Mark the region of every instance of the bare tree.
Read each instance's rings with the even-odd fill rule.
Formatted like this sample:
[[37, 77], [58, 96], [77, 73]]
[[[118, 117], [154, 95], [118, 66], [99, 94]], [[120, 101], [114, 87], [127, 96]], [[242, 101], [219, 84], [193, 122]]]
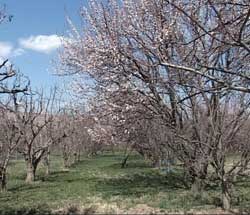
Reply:
[[63, 163], [65, 168], [69, 168], [72, 164], [79, 161], [80, 159], [81, 152], [85, 150], [88, 143], [88, 139], [87, 130], [86, 126], [85, 121], [81, 114], [77, 112], [78, 111], [69, 105], [60, 108], [60, 111], [54, 115], [54, 119], [50, 126], [50, 130], [49, 128], [51, 138], [56, 146], [61, 149], [63, 159]]
[[5, 65], [8, 64], [8, 60], [5, 60], [0, 66], [0, 75], [0, 94], [12, 94], [24, 92], [28, 90], [28, 86], [30, 85], [28, 78], [19, 72], [17, 72], [12, 64], [10, 65]]
[[0, 125], [0, 181], [1, 185], [0, 187], [2, 191], [6, 190], [7, 180], [7, 169], [12, 155], [15, 150], [20, 143], [22, 139], [22, 132], [18, 126], [15, 114], [11, 110], [10, 112], [10, 107], [14, 104], [7, 104], [4, 106], [0, 106], [0, 116], [1, 120]]
[[17, 118], [19, 125], [23, 134], [22, 144], [18, 147], [18, 151], [23, 155], [27, 166], [27, 171], [26, 182], [31, 182], [35, 180], [35, 175], [37, 167], [43, 156], [46, 152], [49, 146], [52, 142], [46, 130], [46, 126], [53, 120], [52, 110], [55, 92], [51, 93], [51, 94], [47, 99], [43, 93], [38, 93], [31, 90], [28, 95], [16, 98], [16, 102], [18, 103], [19, 109], [17, 113]]
[[[7, 180], [7, 170], [11, 159], [13, 154], [17, 148], [21, 143], [23, 134], [22, 130], [19, 126], [16, 113], [18, 112], [17, 104], [15, 98], [18, 96], [23, 96], [30, 82], [19, 73], [15, 73], [14, 76], [7, 74], [3, 76], [2, 82], [0, 80], [0, 95], [1, 93], [0, 102], [0, 116], [1, 120], [0, 125], [0, 174], [1, 190], [6, 190]], [[2, 85], [4, 80], [12, 78], [11, 83], [12, 84], [11, 88], [5, 86], [7, 85]]]

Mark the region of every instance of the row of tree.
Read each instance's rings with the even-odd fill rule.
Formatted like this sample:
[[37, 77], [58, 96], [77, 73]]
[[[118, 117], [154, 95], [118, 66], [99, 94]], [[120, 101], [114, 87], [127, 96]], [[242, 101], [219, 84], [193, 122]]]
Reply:
[[[51, 89], [49, 93], [45, 93], [43, 89], [36, 90], [32, 89], [29, 79], [20, 72], [16, 70], [13, 64], [6, 60], [1, 59], [0, 70], [0, 190], [5, 191], [7, 187], [7, 178], [8, 168], [12, 160], [16, 159], [22, 156], [26, 165], [26, 182], [30, 183], [35, 180], [36, 172], [38, 165], [43, 162], [46, 167], [46, 174], [50, 174], [50, 150], [60, 151], [63, 159], [64, 168], [68, 168], [71, 164], [80, 160], [81, 153], [88, 155], [96, 154], [101, 148], [101, 144], [106, 129], [102, 129], [96, 120], [91, 114], [81, 111], [80, 108], [76, 108], [68, 101], [66, 102], [62, 100], [63, 96], [56, 87]], [[4, 6], [0, 11], [0, 24], [6, 20], [11, 21], [12, 16], [7, 15]]]
[[[105, 1], [89, 0], [89, 6], [80, 10], [84, 25], [81, 32], [77, 31], [70, 20], [71, 34], [65, 37], [64, 46], [60, 54], [62, 68], [59, 73], [70, 75], [78, 73], [72, 89], [82, 98], [87, 94], [88, 113], [69, 105], [62, 105], [59, 94], [53, 89], [48, 97], [41, 91], [32, 91], [28, 79], [17, 73], [7, 60], [0, 65], [0, 112], [1, 116], [0, 129], [0, 180], [2, 189], [6, 189], [6, 175], [10, 160], [15, 152], [22, 154], [27, 166], [26, 182], [33, 182], [37, 167], [44, 158], [49, 174], [49, 154], [53, 147], [61, 149], [65, 167], [69, 167], [71, 163], [79, 160], [81, 153], [93, 154], [102, 149], [104, 145], [111, 146], [117, 145], [127, 149], [127, 155], [130, 150], [135, 150], [151, 161], [153, 165], [158, 166], [174, 157], [183, 165], [185, 174], [184, 182], [197, 194], [202, 192], [206, 184], [215, 180], [219, 182], [221, 188], [223, 208], [229, 209], [231, 205], [233, 185], [238, 177], [248, 172], [250, 159], [249, 130], [250, 126], [249, 111], [250, 100], [249, 93], [249, 67], [250, 57], [249, 28], [250, 6], [247, 0], [228, 1], [202, 0], [191, 1], [145, 0], [113, 0]], [[6, 17], [4, 13], [0, 13], [0, 22]], [[128, 156], [126, 156], [122, 166], [124, 167]]]
[[156, 164], [171, 153], [183, 164], [186, 177], [191, 183], [191, 188], [198, 193], [202, 191], [206, 183], [213, 179], [219, 181], [221, 187], [223, 208], [229, 209], [231, 205], [233, 184], [238, 177], [248, 170], [250, 158], [249, 131], [250, 121], [249, 116], [250, 94], [249, 81], [250, 43], [249, 39], [250, 29], [250, 8], [249, 1], [243, 0], [232, 1], [204, 0], [187, 1], [161, 0], [115, 0], [103, 1], [89, 0], [89, 5], [81, 10], [82, 25], [80, 31], [70, 22], [72, 30], [70, 34], [64, 42], [64, 47], [60, 55], [62, 67], [59, 73], [68, 75], [79, 74], [74, 82], [74, 90], [78, 93], [88, 89], [91, 96], [95, 101], [93, 111], [103, 126], [111, 126], [113, 133], [112, 137], [117, 144], [128, 145], [151, 160]]
[[11, 160], [18, 158], [22, 155], [26, 165], [26, 182], [31, 183], [35, 180], [36, 172], [38, 165], [43, 162], [46, 168], [46, 174], [50, 174], [50, 151], [52, 150], [57, 153], [61, 153], [65, 169], [68, 168], [74, 163], [80, 160], [81, 153], [88, 155], [96, 154], [101, 148], [102, 137], [96, 122], [91, 115], [84, 113], [77, 112], [74, 108], [68, 105], [60, 106], [60, 102], [55, 99], [59, 97], [55, 90], [51, 91], [50, 96], [45, 96], [45, 93], [30, 90], [30, 89], [17, 93], [10, 93], [6, 96], [1, 96], [0, 111], [0, 186], [1, 190], [5, 190], [7, 182], [7, 171]]
[[[0, 182], [0, 190], [6, 190], [7, 180], [7, 171], [11, 161], [23, 157], [26, 165], [26, 182], [31, 183], [35, 180], [36, 172], [38, 165], [43, 162], [46, 168], [46, 174], [50, 174], [50, 152], [51, 150], [57, 154], [61, 152], [64, 167], [68, 168], [74, 163], [78, 162], [82, 153], [88, 156], [96, 155], [98, 151], [102, 150], [103, 145], [107, 132], [96, 120], [90, 113], [81, 112], [69, 104], [65, 104], [59, 99], [60, 95], [55, 87], [47, 96], [42, 90], [36, 91], [31, 89], [29, 81], [20, 79], [19, 75], [13, 71], [10, 76], [0, 82], [4, 86], [3, 90], [0, 94]], [[2, 83], [8, 79], [8, 83]]]

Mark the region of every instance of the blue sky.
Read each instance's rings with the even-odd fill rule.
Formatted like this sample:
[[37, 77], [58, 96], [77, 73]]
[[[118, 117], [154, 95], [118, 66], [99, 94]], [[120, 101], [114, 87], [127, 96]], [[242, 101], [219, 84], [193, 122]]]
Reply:
[[7, 13], [13, 15], [13, 18], [11, 22], [6, 22], [0, 25], [0, 60], [2, 59], [9, 58], [12, 63], [14, 63], [15, 67], [20, 69], [21, 72], [29, 76], [33, 87], [45, 87], [47, 88], [58, 82], [58, 77], [53, 76], [54, 66], [51, 60], [55, 60], [57, 48], [60, 47], [60, 36], [64, 35], [67, 29], [65, 18], [66, 15], [70, 16], [74, 23], [79, 24], [79, 11], [80, 7], [86, 4], [86, 0], [0, 0], [1, 5], [5, 4]]

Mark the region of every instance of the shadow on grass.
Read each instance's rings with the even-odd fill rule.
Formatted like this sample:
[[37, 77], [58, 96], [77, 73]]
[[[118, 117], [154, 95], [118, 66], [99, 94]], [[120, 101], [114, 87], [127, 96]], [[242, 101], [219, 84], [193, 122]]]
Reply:
[[15, 175], [14, 174], [13, 179], [18, 180], [24, 181], [26, 177], [26, 172], [25, 171], [17, 175]]
[[78, 209], [80, 208], [76, 205], [72, 205], [63, 209], [59, 211], [52, 211], [47, 204], [43, 204], [35, 206], [34, 206], [30, 208], [26, 207], [18, 208], [12, 208], [6, 207], [4, 208], [0, 208], [0, 215], [86, 215], [95, 214], [95, 208], [91, 207], [86, 208], [82, 211]]
[[69, 180], [73, 177], [71, 176], [75, 173], [70, 172], [70, 170], [64, 170], [60, 171], [56, 171], [52, 172], [47, 176], [41, 176], [37, 178], [40, 180], [46, 182], [51, 182], [55, 183], [53, 182], [59, 183], [67, 181], [69, 178]]
[[111, 165], [105, 167], [105, 169], [109, 169], [118, 170], [116, 169], [123, 171], [127, 172], [125, 171], [128, 170], [133, 169], [137, 169], [140, 168], [138, 169], [144, 168], [142, 169], [151, 168], [153, 167], [148, 164], [144, 162], [138, 162], [132, 161], [134, 162], [129, 162], [127, 163], [125, 168], [122, 168], [121, 165], [122, 161], [119, 163], [115, 163]]
[[70, 165], [70, 168], [75, 168], [85, 166], [91, 165], [93, 162], [94, 157], [93, 159], [90, 158], [86, 159], [88, 158], [84, 159], [81, 159], [81, 160], [74, 163]]
[[50, 174], [51, 175], [45, 177], [41, 177], [42, 181], [52, 183], [57, 183], [55, 184], [62, 183], [66, 183], [83, 182], [83, 183], [85, 182], [89, 179], [85, 177], [78, 177], [80, 176], [79, 172], [63, 171], [57, 171], [59, 172], [54, 172]]
[[140, 174], [136, 173], [122, 177], [113, 178], [109, 179], [102, 179], [98, 180], [96, 187], [97, 191], [102, 193], [104, 197], [111, 197], [115, 195], [118, 195], [126, 197], [139, 197], [143, 195], [153, 195], [158, 193], [162, 191], [184, 190], [186, 188], [180, 180], [178, 175], [171, 173], [167, 177], [160, 174], [156, 172], [150, 172], [148, 173]]
[[53, 214], [51, 210], [49, 210], [47, 205], [38, 205], [37, 207], [27, 208], [28, 207], [18, 208], [11, 208], [7, 207], [3, 208], [0, 208], [0, 215], [25, 215], [23, 214], [28, 215], [48, 215]]
[[16, 186], [13, 187], [8, 189], [9, 192], [16, 193], [25, 191], [26, 192], [31, 192], [35, 190], [41, 190], [43, 188], [46, 190], [56, 186], [57, 185], [51, 185], [53, 184], [47, 185], [49, 184], [44, 185], [42, 182], [38, 181], [37, 181], [35, 182], [33, 183], [35, 184], [28, 184], [24, 183], [20, 185]]

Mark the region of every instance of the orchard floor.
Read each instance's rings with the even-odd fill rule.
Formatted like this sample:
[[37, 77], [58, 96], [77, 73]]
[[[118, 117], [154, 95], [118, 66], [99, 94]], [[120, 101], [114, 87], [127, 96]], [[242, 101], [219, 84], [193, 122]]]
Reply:
[[[182, 171], [176, 167], [172, 172], [167, 174], [165, 171], [153, 168], [138, 155], [130, 156], [127, 167], [123, 169], [120, 166], [122, 158], [122, 154], [107, 154], [109, 153], [91, 158], [84, 158], [78, 163], [74, 165], [69, 169], [63, 169], [62, 164], [61, 156], [53, 156], [51, 163], [51, 175], [45, 176], [45, 168], [40, 164], [37, 175], [37, 180], [31, 185], [25, 184], [25, 166], [22, 160], [14, 161], [11, 165], [9, 171], [8, 191], [0, 194], [0, 214], [34, 214], [55, 213], [72, 212], [71, 214], [78, 212], [88, 214], [97, 213], [132, 214], [175, 213], [225, 213], [220, 208], [220, 195], [219, 188], [215, 183], [208, 186], [200, 199], [193, 197], [191, 192], [182, 184]], [[241, 178], [235, 186], [235, 195], [233, 203], [233, 207], [235, 211], [250, 211], [250, 178]]]

